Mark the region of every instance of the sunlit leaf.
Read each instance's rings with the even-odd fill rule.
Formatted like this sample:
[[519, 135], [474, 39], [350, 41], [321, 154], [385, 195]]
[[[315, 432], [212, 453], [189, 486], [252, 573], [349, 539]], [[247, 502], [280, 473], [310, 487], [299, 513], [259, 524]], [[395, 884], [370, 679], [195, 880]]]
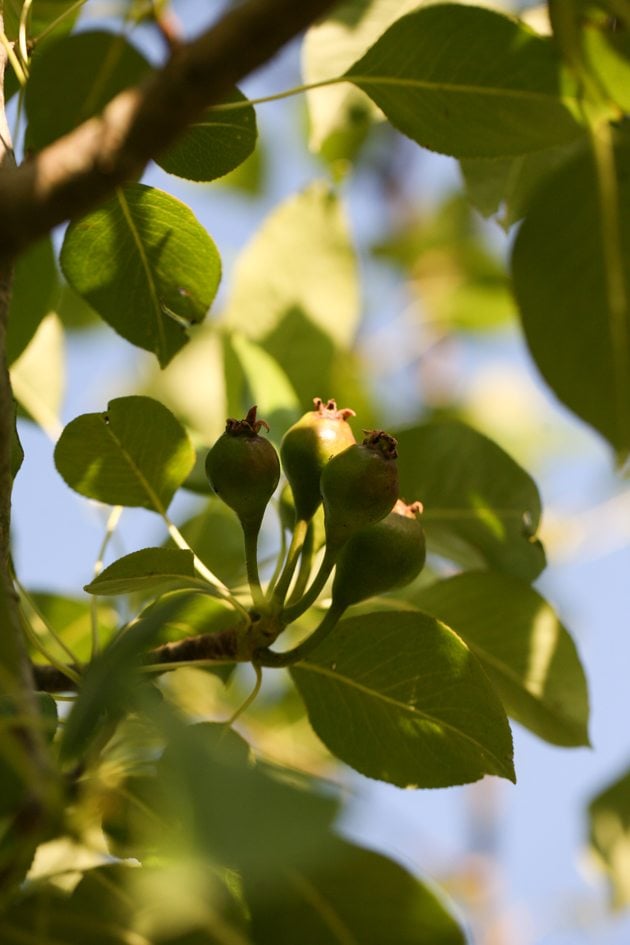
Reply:
[[55, 448], [55, 462], [57, 469], [68, 485], [81, 494], [111, 505], [138, 506], [162, 513], [170, 502], [175, 491], [185, 479], [194, 463], [194, 451], [184, 429], [167, 408], [151, 398], [136, 396], [113, 399], [105, 412], [83, 415], [70, 422], [65, 428]]
[[50, 314], [44, 318], [27, 348], [11, 367], [11, 382], [13, 391], [23, 415], [34, 421], [51, 437], [57, 437], [61, 424], [59, 417], [65, 388], [65, 354], [62, 328], [56, 315]]
[[[78, 14], [78, 10], [73, 11], [71, 7], [76, 7], [76, 0], [37, 0], [31, 7], [28, 22], [30, 33], [35, 38], [55, 24], [52, 35], [58, 38], [60, 34], [71, 28]], [[4, 29], [9, 39], [14, 40], [18, 37], [20, 18], [24, 4], [24, 0], [4, 0], [3, 12], [4, 20]]]
[[158, 768], [158, 775], [163, 792], [163, 810], [175, 833], [179, 838], [207, 856], [218, 857], [229, 864], [263, 875], [297, 852], [306, 857], [316, 857], [325, 842], [327, 830], [337, 809], [336, 801], [315, 791], [313, 782], [296, 774], [293, 783], [274, 776], [273, 770], [261, 765], [251, 767], [242, 753], [242, 746], [233, 741], [237, 736], [220, 725], [205, 723], [185, 727], [172, 721], [168, 725], [168, 746]]
[[300, 416], [300, 404], [294, 389], [278, 363], [261, 347], [239, 332], [225, 337], [225, 343], [231, 350], [238, 361], [243, 374], [247, 403], [256, 403], [258, 407], [258, 415], [266, 420], [270, 427], [270, 438], [278, 443], [286, 430]]
[[[92, 603], [85, 598], [80, 599], [39, 591], [30, 595], [39, 613], [79, 661], [88, 661], [92, 653], [93, 639], [93, 618]], [[118, 616], [111, 604], [99, 600], [96, 612], [98, 627], [98, 641], [100, 646], [104, 646], [109, 640], [118, 624]], [[68, 655], [48, 633], [45, 625], [39, 623], [35, 617], [31, 617], [31, 626], [51, 654], [63, 662], [68, 660]], [[37, 663], [45, 661], [42, 653], [33, 649], [30, 655], [32, 660]]]
[[[302, 68], [305, 83], [310, 84], [326, 80], [341, 74], [356, 61], [392, 22], [419, 4], [418, 0], [345, 0], [335, 6], [331, 14], [312, 26], [305, 35], [302, 54]], [[306, 91], [310, 125], [310, 149], [322, 153], [329, 160], [352, 157], [366, 136], [372, 121], [383, 117], [381, 112], [367, 96], [357, 88], [344, 83]]]
[[75, 759], [83, 756], [91, 741], [105, 725], [118, 722], [125, 714], [133, 709], [144, 692], [145, 683], [139, 671], [142, 656], [155, 642], [165, 623], [176, 616], [180, 606], [180, 599], [175, 595], [167, 604], [159, 609], [150, 609], [136, 622], [115, 637], [96, 659], [90, 662], [83, 675], [79, 694], [66, 720], [60, 748], [61, 755], [66, 759]]
[[497, 215], [498, 221], [506, 230], [524, 216], [530, 201], [544, 181], [567, 160], [584, 147], [586, 139], [579, 138], [571, 143], [512, 158], [499, 158], [495, 159], [473, 158], [464, 159], [460, 162], [468, 197], [477, 210], [487, 217]]
[[613, 151], [604, 140], [598, 147], [598, 159], [586, 152], [563, 166], [536, 195], [517, 237], [512, 258], [514, 287], [527, 342], [540, 372], [560, 400], [603, 435], [620, 452], [630, 450], [630, 272], [625, 262], [630, 248], [630, 179], [625, 171], [630, 154], [630, 146], [621, 142]]
[[590, 825], [590, 844], [607, 872], [611, 885], [611, 895], [613, 906], [617, 908], [627, 907], [630, 903], [630, 772], [628, 770], [591, 800], [588, 810]]
[[414, 592], [413, 600], [421, 609], [432, 614], [452, 628], [468, 645], [479, 660], [498, 693], [509, 715], [542, 738], [554, 744], [566, 746], [588, 745], [588, 695], [584, 673], [572, 639], [549, 603], [528, 585], [510, 576], [489, 572], [478, 572], [459, 575]]
[[582, 32], [583, 49], [590, 68], [595, 74], [612, 100], [624, 113], [630, 111], [630, 40], [626, 31], [622, 30], [614, 31], [609, 27], [604, 29], [586, 25]]
[[383, 945], [386, 941], [400, 945], [418, 945], [425, 942], [434, 945], [464, 945], [466, 935], [445, 906], [429, 888], [396, 863], [379, 854], [331, 836], [315, 861], [289, 862], [264, 877], [256, 876], [250, 884], [245, 876], [244, 892], [252, 914], [252, 928], [257, 945], [294, 945], [298, 928], [300, 945], [331, 945], [357, 943], [364, 945]]
[[313, 729], [332, 753], [364, 775], [405, 787], [441, 787], [476, 781], [488, 772], [514, 780], [511, 734], [503, 708], [472, 653], [453, 632], [430, 616], [415, 611], [377, 612], [345, 619], [308, 659], [293, 666], [290, 672], [305, 702]]
[[184, 204], [160, 190], [140, 184], [129, 184], [117, 189], [115, 196], [94, 211], [68, 227], [60, 257], [62, 269], [69, 283], [120, 335], [139, 347], [155, 353], [161, 366], [165, 366], [188, 341], [188, 328], [203, 320], [216, 294], [221, 274], [220, 257], [210, 236]]
[[9, 308], [7, 336], [7, 361], [10, 365], [21, 355], [34, 335], [43, 319], [52, 309], [59, 290], [59, 283], [52, 244], [49, 237], [34, 244], [20, 256], [16, 262]]
[[237, 260], [234, 271], [234, 280], [225, 315], [226, 323], [254, 340], [261, 340], [273, 330], [284, 316], [297, 307], [325, 333], [338, 344], [343, 345], [352, 341], [359, 318], [359, 301], [356, 260], [343, 208], [336, 194], [326, 184], [316, 183], [275, 210]]
[[401, 495], [409, 502], [419, 499], [424, 505], [423, 522], [429, 548], [469, 568], [485, 566], [532, 581], [545, 566], [544, 551], [536, 536], [541, 514], [540, 500], [536, 486], [530, 476], [494, 442], [460, 421], [437, 421], [397, 432]]
[[517, 21], [486, 9], [447, 3], [424, 7], [397, 20], [345, 75], [375, 101], [395, 127], [426, 148], [460, 157], [495, 157], [520, 154], [567, 142], [581, 132], [566, 103], [576, 106], [563, 87], [569, 84], [561, 74], [553, 45]]
[[228, 585], [234, 585], [243, 582], [245, 578], [245, 567], [242, 529], [235, 514], [219, 500], [212, 498], [202, 510], [187, 520], [180, 526], [180, 530], [189, 544], [209, 569]]
[[194, 557], [192, 551], [167, 548], [145, 548], [124, 556], [107, 567], [84, 588], [87, 593], [98, 595], [112, 595], [132, 593], [138, 591], [159, 591], [179, 586], [185, 586], [195, 583]]
[[227, 109], [223, 106], [219, 109], [209, 109], [200, 119], [193, 123], [175, 144], [157, 158], [157, 163], [164, 170], [179, 177], [196, 181], [211, 181], [223, 176], [237, 167], [248, 158], [256, 146], [257, 132], [255, 111], [251, 105], [244, 106], [247, 100], [238, 90], [230, 100], [238, 103], [234, 109]]

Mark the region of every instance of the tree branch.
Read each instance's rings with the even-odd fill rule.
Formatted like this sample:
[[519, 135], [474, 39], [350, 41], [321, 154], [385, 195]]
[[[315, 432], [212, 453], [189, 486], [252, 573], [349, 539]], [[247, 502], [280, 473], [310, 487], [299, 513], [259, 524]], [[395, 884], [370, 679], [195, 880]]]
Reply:
[[[11, 455], [13, 438], [14, 404], [6, 357], [6, 337], [12, 278], [11, 261], [0, 262], [0, 698], [3, 714], [13, 715], [20, 721], [4, 732], [0, 757], [3, 765], [20, 772], [23, 790], [21, 799], [12, 812], [0, 841], [0, 899], [10, 891], [12, 885], [20, 882], [28, 869], [35, 849], [59, 800], [58, 787], [44, 739], [33, 689], [33, 679], [23, 640], [10, 564], [10, 532], [12, 477]], [[0, 46], [0, 173], [8, 175], [14, 172], [15, 164], [4, 107], [3, 88], [7, 56], [5, 48]], [[3, 26], [2, 9], [0, 4], [0, 30]]]
[[165, 66], [139, 86], [115, 96], [99, 117], [92, 118], [15, 169], [0, 169], [0, 261], [11, 258], [56, 225], [86, 213], [122, 183], [140, 177], [148, 161], [167, 148], [208, 106], [222, 102], [237, 82], [270, 59], [286, 43], [334, 5], [334, 0], [248, 0], [230, 10], [220, 21], [194, 41], [176, 49]]

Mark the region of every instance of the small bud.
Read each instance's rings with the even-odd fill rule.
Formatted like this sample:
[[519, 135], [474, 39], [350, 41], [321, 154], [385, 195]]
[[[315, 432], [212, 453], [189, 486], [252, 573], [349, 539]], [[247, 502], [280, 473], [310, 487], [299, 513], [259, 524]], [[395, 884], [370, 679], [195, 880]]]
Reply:
[[383, 431], [366, 431], [366, 437], [361, 445], [354, 444], [332, 458], [322, 471], [321, 488], [325, 513], [327, 543], [333, 547], [339, 547], [355, 532], [384, 518], [392, 509], [398, 497], [397, 440]]
[[422, 570], [426, 557], [424, 531], [419, 519], [422, 508], [420, 501], [407, 505], [399, 499], [390, 513], [380, 521], [354, 533], [341, 550], [337, 559], [336, 570], [332, 592], [333, 605], [344, 608], [368, 598], [410, 583]]
[[256, 419], [257, 406], [253, 406], [243, 420], [228, 419], [225, 431], [210, 450], [206, 458], [206, 472], [211, 485], [216, 493], [238, 516], [244, 528], [258, 530], [268, 503], [278, 484], [280, 473], [278, 454], [270, 441], [260, 436], [258, 431], [262, 428], [269, 429], [265, 420]]
[[355, 416], [354, 411], [348, 408], [338, 409], [333, 399], [325, 403], [319, 398], [314, 398], [315, 409], [303, 415], [287, 432], [283, 438], [280, 450], [283, 468], [293, 492], [296, 518], [308, 520], [312, 517], [321, 502], [320, 479], [323, 468], [331, 458], [355, 442], [354, 434], [347, 421], [350, 416]]

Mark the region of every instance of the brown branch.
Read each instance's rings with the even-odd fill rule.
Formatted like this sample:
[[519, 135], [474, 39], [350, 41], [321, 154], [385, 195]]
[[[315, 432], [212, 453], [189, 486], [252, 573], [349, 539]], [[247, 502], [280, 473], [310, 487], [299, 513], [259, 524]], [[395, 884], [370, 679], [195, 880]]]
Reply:
[[89, 120], [16, 169], [0, 170], [0, 261], [12, 257], [56, 225], [86, 213], [122, 183], [140, 177], [147, 162], [168, 147], [208, 106], [222, 102], [237, 82], [270, 59], [286, 43], [334, 5], [334, 0], [248, 0], [232, 8], [220, 21], [194, 41], [175, 50], [166, 65], [137, 88], [129, 89], [115, 97], [100, 116]]
[[[243, 638], [242, 625], [235, 625], [217, 633], [202, 634], [167, 643], [152, 649], [146, 653], [142, 661], [144, 666], [156, 666], [162, 664], [207, 661], [219, 663], [241, 662], [251, 660], [252, 654]], [[37, 690], [49, 692], [63, 692], [77, 689], [74, 681], [53, 666], [34, 664], [33, 671]], [[70, 667], [76, 673], [81, 672], [77, 665]]]

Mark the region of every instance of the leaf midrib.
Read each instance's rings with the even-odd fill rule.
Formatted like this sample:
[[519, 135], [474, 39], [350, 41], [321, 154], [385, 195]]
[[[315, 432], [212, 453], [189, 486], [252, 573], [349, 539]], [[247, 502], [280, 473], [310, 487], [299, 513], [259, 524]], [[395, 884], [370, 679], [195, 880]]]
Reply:
[[302, 896], [307, 903], [317, 914], [340, 945], [361, 945], [339, 914], [336, 908], [326, 899], [306, 876], [295, 868], [287, 872], [289, 880]]
[[153, 304], [153, 311], [156, 317], [155, 322], [159, 353], [158, 358], [161, 364], [163, 359], [168, 354], [162, 318], [162, 309], [153, 275], [153, 271], [138, 230], [123, 192], [122, 188], [116, 188], [116, 195], [117, 199], [133, 240], [136, 246], [145, 275], [150, 297]]
[[385, 695], [335, 671], [330, 670], [323, 666], [309, 661], [297, 663], [295, 669], [315, 672], [328, 677], [339, 683], [344, 683], [372, 699], [388, 704], [413, 716], [417, 716], [424, 720], [445, 728], [452, 732], [457, 736], [467, 741], [481, 751], [483, 755], [492, 757], [498, 765], [501, 771], [509, 771], [504, 762], [494, 752], [471, 735], [462, 731], [450, 723], [434, 716], [419, 708], [397, 700]]
[[146, 493], [148, 498], [153, 505], [154, 510], [164, 517], [166, 514], [166, 510], [159, 497], [134, 459], [124, 446], [121, 441], [114, 432], [110, 421], [109, 423], [103, 422], [106, 432], [113, 441], [124, 459]]
[[491, 97], [503, 97], [516, 98], [535, 102], [544, 101], [551, 101], [557, 104], [565, 106], [574, 99], [548, 92], [481, 85], [471, 85], [467, 83], [458, 84], [450, 82], [411, 78], [407, 79], [395, 76], [365, 76], [347, 73], [345, 77], [354, 84], [361, 86], [368, 85], [386, 85], [399, 86], [422, 89], [435, 92], [441, 91], [474, 95], [487, 95]]

